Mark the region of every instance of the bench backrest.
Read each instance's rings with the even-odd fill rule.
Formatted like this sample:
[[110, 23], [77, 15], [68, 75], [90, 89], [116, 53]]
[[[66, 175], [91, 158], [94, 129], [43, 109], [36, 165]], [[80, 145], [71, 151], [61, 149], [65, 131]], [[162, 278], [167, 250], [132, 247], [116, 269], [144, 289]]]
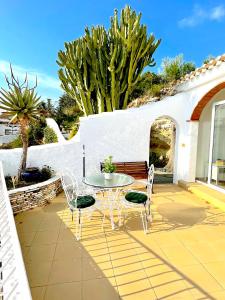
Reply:
[[[113, 163], [116, 167], [116, 168], [115, 172], [120, 173], [128, 174], [136, 179], [147, 179], [148, 177], [148, 166], [147, 161], [137, 161], [135, 162], [113, 162]], [[100, 164], [101, 170], [101, 172], [104, 167], [104, 163], [102, 162]]]

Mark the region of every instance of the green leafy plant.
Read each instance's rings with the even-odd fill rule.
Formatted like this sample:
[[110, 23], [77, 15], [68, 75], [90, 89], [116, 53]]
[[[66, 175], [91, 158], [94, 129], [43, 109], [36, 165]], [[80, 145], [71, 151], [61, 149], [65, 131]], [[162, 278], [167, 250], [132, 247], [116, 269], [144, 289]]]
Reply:
[[41, 177], [43, 181], [50, 179], [54, 174], [54, 171], [50, 166], [44, 165], [41, 170]]
[[58, 142], [58, 139], [56, 134], [52, 128], [48, 126], [44, 129], [44, 138], [43, 140], [44, 144], [54, 143]]
[[32, 122], [30, 124], [28, 132], [29, 146], [36, 145], [44, 144], [43, 143], [44, 133], [44, 129], [45, 129], [47, 125], [46, 122], [45, 117], [41, 116], [39, 119]]
[[104, 160], [104, 164], [103, 171], [105, 173], [113, 173], [116, 169], [115, 165], [113, 164], [112, 159], [114, 157], [110, 156]]
[[1, 88], [0, 93], [0, 108], [4, 110], [7, 115], [11, 117], [11, 122], [19, 123], [20, 129], [20, 134], [23, 146], [21, 161], [18, 172], [18, 178], [20, 178], [22, 172], [26, 169], [28, 146], [28, 131], [29, 123], [34, 120], [39, 116], [39, 112], [38, 107], [39, 107], [40, 99], [35, 92], [37, 84], [37, 78], [35, 87], [29, 88], [28, 83], [27, 75], [26, 75], [23, 83], [20, 83], [18, 79], [15, 78], [11, 65], [10, 64], [11, 75], [11, 79], [5, 76], [8, 86], [8, 90]]
[[74, 124], [71, 129], [71, 130], [69, 134], [69, 139], [68, 137], [69, 140], [74, 137], [77, 133], [79, 128], [79, 124]]

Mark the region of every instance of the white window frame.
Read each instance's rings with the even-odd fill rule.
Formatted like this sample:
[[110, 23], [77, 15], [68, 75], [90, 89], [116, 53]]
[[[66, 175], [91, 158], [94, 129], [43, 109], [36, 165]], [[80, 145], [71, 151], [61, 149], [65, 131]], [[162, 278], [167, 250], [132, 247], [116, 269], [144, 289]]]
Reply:
[[225, 100], [221, 100], [223, 101], [216, 102], [213, 104], [212, 113], [211, 125], [210, 142], [209, 155], [208, 172], [208, 178], [207, 185], [208, 185], [214, 189], [219, 191], [225, 193], [225, 189], [222, 188], [215, 185], [211, 184], [212, 171], [212, 167], [213, 149], [213, 143], [215, 127], [215, 115], [216, 107], [221, 105], [225, 104]]

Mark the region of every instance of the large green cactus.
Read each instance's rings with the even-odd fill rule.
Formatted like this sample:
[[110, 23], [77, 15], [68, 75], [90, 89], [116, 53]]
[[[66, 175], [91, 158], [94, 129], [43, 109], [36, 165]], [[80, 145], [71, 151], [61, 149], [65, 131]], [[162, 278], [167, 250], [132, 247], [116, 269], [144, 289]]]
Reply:
[[111, 19], [111, 28], [107, 31], [103, 26], [92, 27], [90, 31], [87, 27], [85, 30], [85, 35], [79, 39], [65, 44], [65, 50], [58, 53], [58, 63], [61, 68], [58, 72], [62, 87], [71, 97], [75, 99], [80, 108], [86, 115], [99, 113], [105, 111], [112, 111], [116, 109], [123, 109], [127, 107], [128, 99], [131, 92], [138, 80], [144, 68], [155, 64], [152, 56], [161, 41], [156, 39], [152, 34], [148, 38], [146, 25], [140, 25], [141, 14], [137, 15], [128, 5], [121, 12], [120, 20], [118, 20], [118, 13], [115, 9], [114, 15]]

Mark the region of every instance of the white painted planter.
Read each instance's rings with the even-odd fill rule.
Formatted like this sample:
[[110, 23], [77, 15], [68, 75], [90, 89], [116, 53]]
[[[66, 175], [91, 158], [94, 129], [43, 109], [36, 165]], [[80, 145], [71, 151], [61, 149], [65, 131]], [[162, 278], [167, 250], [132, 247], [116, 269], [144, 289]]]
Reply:
[[107, 180], [111, 180], [113, 176], [113, 173], [104, 173], [104, 178]]

